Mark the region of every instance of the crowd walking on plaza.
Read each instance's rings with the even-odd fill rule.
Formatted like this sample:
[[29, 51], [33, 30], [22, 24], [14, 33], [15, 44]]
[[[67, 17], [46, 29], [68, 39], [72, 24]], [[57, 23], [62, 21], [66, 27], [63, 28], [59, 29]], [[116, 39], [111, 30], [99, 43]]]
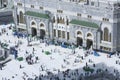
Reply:
[[[23, 74], [22, 79], [25, 80], [87, 80], [95, 78], [97, 76], [99, 78], [103, 77], [104, 79], [104, 76], [108, 76], [106, 77], [110, 79], [108, 80], [120, 80], [120, 73], [118, 73], [118, 71], [114, 69], [114, 73], [112, 75], [110, 72], [109, 68], [105, 67], [107, 68], [105, 70], [101, 70], [97, 69], [93, 72], [89, 72], [83, 71], [83, 69], [82, 68], [73, 70], [69, 69], [65, 70], [66, 71], [62, 71], [59, 69], [53, 69], [58, 72], [56, 74], [44, 68], [46, 67], [44, 65], [40, 65], [40, 74], [38, 75], [33, 74], [32, 78], [31, 76], [30, 78], [26, 72], [23, 72]], [[37, 63], [40, 59], [39, 56], [35, 56], [36, 54], [36, 48], [34, 47], [32, 47], [32, 51], [30, 54], [29, 51], [26, 50], [25, 53], [27, 56], [25, 56], [25, 60], [27, 64], [28, 62], [28, 65], [33, 65]], [[81, 55], [76, 56], [75, 61], [74, 59], [73, 68], [74, 66], [75, 63], [80, 63], [78, 62], [82, 63], [85, 58], [90, 55], [93, 55], [93, 51], [89, 50], [86, 50], [84, 54], [84, 55], [81, 56]], [[85, 62], [85, 66], [90, 67], [92, 67], [88, 65], [90, 63], [92, 63], [92, 66], [94, 68], [96, 68], [97, 64], [96, 64], [91, 60], [93, 59], [89, 59], [88, 62]], [[69, 60], [66, 59], [68, 58], [64, 58], [63, 60], [64, 64], [61, 64], [61, 68], [65, 68], [67, 67], [65, 66], [70, 64]], [[52, 53], [56, 53], [61, 54], [61, 50], [54, 48], [56, 49], [51, 49], [50, 52]], [[18, 46], [15, 46], [18, 51], [21, 51], [21, 49], [19, 49], [19, 47], [20, 43], [16, 41], [14, 43]], [[77, 53], [79, 53], [74, 49], [73, 48], [70, 54], [70, 55], [74, 55], [73, 56]], [[45, 43], [45, 47], [49, 46], [50, 45], [46, 40], [42, 40], [41, 44], [43, 42]], [[120, 61], [118, 60], [117, 59], [115, 63], [119, 65], [120, 65]], [[2, 80], [11, 80], [6, 78], [8, 77], [2, 77]], [[25, 67], [22, 64], [18, 67], [21, 69]], [[45, 52], [44, 48], [40, 48], [42, 49], [41, 52], [43, 53]], [[3, 67], [1, 63], [0, 65], [0, 69], [1, 71]], [[41, 74], [41, 72], [44, 72], [42, 71], [46, 72], [46, 75]], [[12, 78], [16, 78], [14, 77], [18, 76], [17, 73], [16, 75], [12, 76]], [[52, 57], [50, 57], [50, 60], [54, 60], [54, 58]], [[13, 41], [8, 40], [8, 43], [10, 43]], [[6, 36], [9, 36], [9, 33], [6, 33]], [[117, 58], [119, 55], [120, 57], [120, 55], [116, 53]], [[22, 37], [19, 37], [17, 36], [18, 39]], [[15, 35], [14, 37], [16, 37]], [[67, 65], [64, 65], [65, 64]], [[88, 78], [90, 79], [87, 79]]]

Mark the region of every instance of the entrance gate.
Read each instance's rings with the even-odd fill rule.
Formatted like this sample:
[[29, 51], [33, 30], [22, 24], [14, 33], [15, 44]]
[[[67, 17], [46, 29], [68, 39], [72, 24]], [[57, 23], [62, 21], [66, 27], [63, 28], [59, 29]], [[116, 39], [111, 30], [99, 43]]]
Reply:
[[77, 46], [82, 46], [83, 43], [83, 39], [81, 37], [77, 37]]
[[32, 37], [36, 36], [37, 35], [37, 31], [36, 28], [31, 28], [32, 32]]
[[93, 45], [93, 41], [89, 39], [87, 39], [87, 49], [90, 49]]
[[44, 29], [40, 29], [40, 39], [44, 39], [45, 37], [45, 30]]

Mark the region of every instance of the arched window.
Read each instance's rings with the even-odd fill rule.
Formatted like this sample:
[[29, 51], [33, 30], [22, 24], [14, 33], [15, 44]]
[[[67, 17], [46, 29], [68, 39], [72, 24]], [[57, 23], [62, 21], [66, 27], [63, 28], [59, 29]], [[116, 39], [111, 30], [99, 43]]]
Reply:
[[104, 28], [104, 41], [108, 41], [109, 39], [109, 32], [108, 28]]
[[19, 19], [20, 23], [24, 23], [24, 19], [23, 12], [20, 11]]
[[89, 33], [88, 32], [87, 37], [92, 37], [92, 35], [93, 34]]
[[42, 23], [41, 22], [40, 27], [44, 27], [44, 24]]
[[32, 22], [31, 25], [34, 26], [36, 25], [35, 22]]
[[79, 31], [78, 30], [77, 35], [81, 35], [83, 34]]

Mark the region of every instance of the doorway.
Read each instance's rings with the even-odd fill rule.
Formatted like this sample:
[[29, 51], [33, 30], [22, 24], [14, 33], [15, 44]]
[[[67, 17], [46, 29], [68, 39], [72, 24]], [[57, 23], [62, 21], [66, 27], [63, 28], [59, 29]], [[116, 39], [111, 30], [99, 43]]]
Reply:
[[83, 43], [83, 39], [81, 37], [77, 37], [77, 46], [82, 46]]
[[45, 30], [44, 29], [40, 29], [40, 39], [44, 39], [45, 37]]
[[36, 36], [37, 35], [37, 31], [36, 28], [31, 28], [32, 32], [32, 37]]
[[89, 39], [87, 39], [87, 49], [90, 49], [93, 45], [93, 41]]

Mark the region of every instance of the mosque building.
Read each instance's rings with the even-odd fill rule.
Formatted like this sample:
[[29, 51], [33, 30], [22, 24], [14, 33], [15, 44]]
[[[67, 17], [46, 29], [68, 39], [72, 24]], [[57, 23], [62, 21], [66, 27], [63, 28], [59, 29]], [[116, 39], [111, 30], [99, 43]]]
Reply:
[[16, 22], [18, 31], [27, 31], [29, 35], [30, 35], [33, 37], [39, 37], [42, 39], [46, 38], [51, 40], [55, 40], [59, 42], [69, 43], [70, 44], [74, 44], [78, 46], [82, 46], [88, 48], [88, 49], [92, 47], [94, 49], [111, 52], [118, 51], [120, 51], [120, 25], [120, 18], [119, 20], [120, 14], [120, 1], [118, 0], [14, 0], [14, 6], [16, 18]]

